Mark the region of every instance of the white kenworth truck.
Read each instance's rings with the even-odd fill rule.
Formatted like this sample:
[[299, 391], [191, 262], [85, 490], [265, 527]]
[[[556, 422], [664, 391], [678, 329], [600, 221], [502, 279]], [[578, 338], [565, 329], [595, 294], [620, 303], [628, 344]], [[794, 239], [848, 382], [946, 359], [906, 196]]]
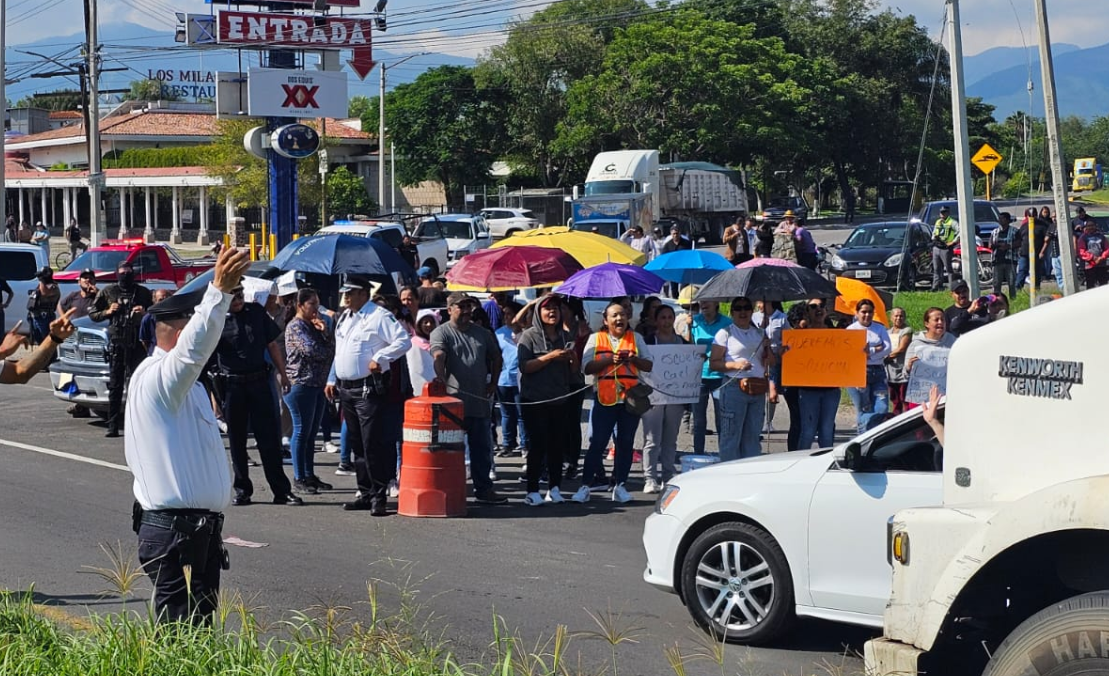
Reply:
[[884, 618], [884, 636], [865, 644], [867, 676], [916, 675], [1059, 676], [1109, 674], [1109, 352], [1104, 343], [1109, 330], [1109, 288], [1099, 288], [1039, 306], [960, 337], [950, 353], [947, 383], [942, 506], [902, 510], [891, 519], [888, 535], [893, 572], [892, 593]]

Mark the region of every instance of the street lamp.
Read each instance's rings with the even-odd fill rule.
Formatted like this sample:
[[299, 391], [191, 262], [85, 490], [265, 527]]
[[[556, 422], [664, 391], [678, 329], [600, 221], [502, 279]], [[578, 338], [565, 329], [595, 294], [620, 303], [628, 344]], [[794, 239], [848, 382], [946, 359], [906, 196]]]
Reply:
[[[385, 201], [385, 162], [384, 158], [385, 140], [385, 99], [387, 66], [383, 61], [380, 65], [379, 112], [378, 147], [379, 160], [378, 167], [378, 209], [381, 214]], [[430, 52], [420, 52], [404, 57], [393, 64], [390, 68], [398, 66], [408, 60], [426, 55]]]

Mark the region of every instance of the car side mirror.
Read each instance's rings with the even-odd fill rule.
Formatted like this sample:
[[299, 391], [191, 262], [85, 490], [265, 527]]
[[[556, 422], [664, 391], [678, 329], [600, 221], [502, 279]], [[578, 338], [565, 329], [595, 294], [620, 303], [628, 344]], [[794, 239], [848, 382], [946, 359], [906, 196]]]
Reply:
[[841, 466], [849, 471], [860, 471], [863, 467], [865, 463], [865, 457], [862, 451], [862, 446], [856, 442], [851, 442], [846, 446]]

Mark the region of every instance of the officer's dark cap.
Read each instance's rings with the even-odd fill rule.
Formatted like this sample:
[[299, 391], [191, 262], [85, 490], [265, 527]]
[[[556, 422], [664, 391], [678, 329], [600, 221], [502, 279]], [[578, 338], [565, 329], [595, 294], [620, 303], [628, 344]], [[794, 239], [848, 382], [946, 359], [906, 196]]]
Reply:
[[95, 280], [96, 274], [94, 270], [90, 268], [85, 268], [87, 269], [82, 270], [78, 277], [81, 279], [90, 279]]
[[191, 317], [203, 299], [206, 290], [202, 289], [191, 293], [174, 295], [164, 300], [154, 304], [146, 311], [157, 320], [164, 322]]
[[339, 290], [341, 293], [345, 293], [357, 290], [364, 290], [372, 293], [373, 285], [369, 278], [361, 275], [353, 274], [347, 274], [343, 279], [342, 285]]

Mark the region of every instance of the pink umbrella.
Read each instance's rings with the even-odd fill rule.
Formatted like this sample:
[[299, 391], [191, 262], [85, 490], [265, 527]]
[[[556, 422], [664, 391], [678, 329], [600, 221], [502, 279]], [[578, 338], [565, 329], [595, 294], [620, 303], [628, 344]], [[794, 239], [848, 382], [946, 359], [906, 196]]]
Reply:
[[803, 267], [794, 262], [784, 259], [768, 257], [761, 257], [748, 260], [735, 266], [738, 269], [754, 268], [764, 266], [777, 267], [796, 268]]

